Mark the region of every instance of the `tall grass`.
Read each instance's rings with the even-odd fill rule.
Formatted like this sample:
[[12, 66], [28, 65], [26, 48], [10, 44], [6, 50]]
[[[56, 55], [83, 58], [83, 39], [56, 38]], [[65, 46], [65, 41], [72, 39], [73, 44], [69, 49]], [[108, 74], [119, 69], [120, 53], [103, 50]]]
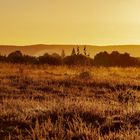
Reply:
[[40, 66], [5, 64], [0, 64], [0, 139], [5, 140], [25, 139], [38, 140], [111, 140], [134, 140], [140, 139], [140, 87], [140, 68], [120, 68], [114, 67], [109, 68], [99, 67], [100, 68], [92, 67], [85, 68], [81, 67], [51, 66], [44, 65]]

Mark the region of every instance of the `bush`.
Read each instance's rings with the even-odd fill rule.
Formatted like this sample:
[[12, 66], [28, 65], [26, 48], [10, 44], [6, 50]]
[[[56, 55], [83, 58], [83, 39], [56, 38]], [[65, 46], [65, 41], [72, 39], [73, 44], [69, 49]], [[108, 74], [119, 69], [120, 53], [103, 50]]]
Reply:
[[118, 101], [123, 104], [129, 104], [127, 103], [135, 104], [136, 100], [136, 97], [133, 92], [129, 91], [125, 91], [127, 92], [121, 93], [123, 92], [119, 93], [118, 97]]
[[39, 64], [43, 64], [56, 65], [61, 65], [62, 64], [62, 60], [61, 57], [52, 55], [50, 55], [47, 53], [42, 56], [38, 57], [39, 63]]
[[79, 55], [74, 55], [68, 56], [63, 59], [64, 64], [69, 65], [85, 65], [83, 66], [88, 65], [93, 65], [93, 59], [90, 58], [81, 54]]
[[83, 72], [82, 71], [79, 75], [79, 78], [84, 79], [91, 79], [92, 77], [91, 73], [87, 71]]
[[139, 64], [138, 59], [130, 56], [130, 54], [126, 53], [122, 54], [116, 51], [114, 51], [110, 54], [105, 51], [106, 52], [101, 52], [97, 54], [94, 58], [94, 65], [99, 66], [114, 66], [125, 67], [134, 66], [138, 66]]
[[11, 53], [10, 53], [7, 58], [9, 62], [16, 63], [23, 63], [23, 56], [21, 52], [20, 51], [16, 51]]

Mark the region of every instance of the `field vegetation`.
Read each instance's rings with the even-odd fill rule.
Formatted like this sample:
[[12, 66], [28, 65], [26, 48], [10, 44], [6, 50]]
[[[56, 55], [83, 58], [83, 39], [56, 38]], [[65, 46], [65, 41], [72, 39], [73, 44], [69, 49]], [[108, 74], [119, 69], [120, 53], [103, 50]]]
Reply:
[[122, 67], [140, 67], [140, 61], [139, 57], [133, 57], [128, 53], [120, 53], [117, 51], [112, 51], [111, 53], [105, 52], [107, 51], [101, 52], [99, 53], [94, 56], [94, 59], [92, 55], [91, 57], [85, 45], [82, 51], [80, 49], [78, 45], [77, 49], [73, 48], [71, 54], [72, 55], [66, 55], [64, 50], [63, 49], [60, 56], [58, 53], [51, 53], [53, 54], [45, 53], [44, 55], [38, 56], [32, 56], [25, 54], [24, 54], [20, 51], [17, 50], [17, 51], [12, 52], [6, 56], [7, 55], [0, 55], [0, 63], [6, 63], [23, 64], [42, 65], [46, 64], [48, 65], [61, 66], [59, 65], [76, 66], [96, 66], [113, 67], [117, 67], [115, 66]]
[[3, 140], [43, 140], [140, 140], [140, 68], [134, 68], [130, 67], [126, 68], [112, 67], [104, 68], [106, 67], [96, 67], [90, 66], [84, 67], [60, 66], [34, 65], [1, 63], [0, 66], [0, 139]]

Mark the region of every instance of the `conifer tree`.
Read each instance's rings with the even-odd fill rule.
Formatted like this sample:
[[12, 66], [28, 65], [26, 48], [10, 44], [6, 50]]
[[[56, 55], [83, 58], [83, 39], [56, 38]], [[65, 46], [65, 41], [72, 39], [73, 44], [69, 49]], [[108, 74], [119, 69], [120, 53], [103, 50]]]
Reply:
[[75, 48], [73, 48], [72, 51], [71, 55], [76, 55]]
[[65, 56], [65, 52], [66, 51], [62, 50], [61, 55], [62, 58], [66, 57]]
[[85, 57], [87, 54], [87, 50], [85, 45], [83, 50], [84, 52]]
[[78, 45], [77, 50], [77, 55], [80, 55], [80, 50]]

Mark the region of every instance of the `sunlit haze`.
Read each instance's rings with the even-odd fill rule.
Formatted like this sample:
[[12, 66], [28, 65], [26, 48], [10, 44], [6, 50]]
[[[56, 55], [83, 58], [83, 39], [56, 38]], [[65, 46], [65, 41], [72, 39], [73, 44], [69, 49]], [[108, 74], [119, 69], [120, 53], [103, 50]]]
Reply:
[[138, 0], [0, 0], [0, 44], [13, 44], [17, 45], [38, 44], [83, 44], [100, 45], [123, 44], [140, 44], [140, 7], [139, 9], [140, 1]]

